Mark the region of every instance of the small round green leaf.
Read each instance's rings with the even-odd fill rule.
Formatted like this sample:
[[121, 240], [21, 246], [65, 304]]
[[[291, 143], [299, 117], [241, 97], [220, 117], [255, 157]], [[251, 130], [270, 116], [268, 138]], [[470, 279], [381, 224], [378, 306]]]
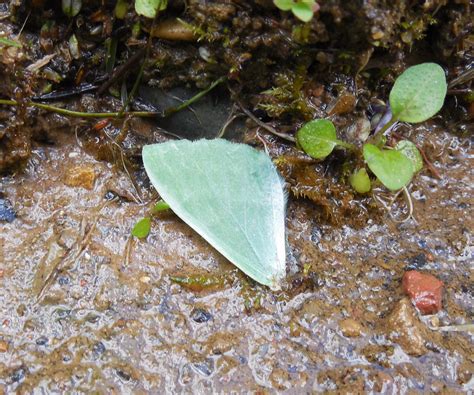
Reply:
[[401, 152], [411, 161], [413, 168], [413, 172], [415, 173], [419, 171], [423, 168], [423, 159], [418, 149], [415, 144], [410, 141], [406, 140], [400, 140], [395, 147], [395, 149]]
[[169, 210], [170, 208], [170, 206], [163, 200], [161, 200], [157, 202], [153, 208], [152, 212], [155, 214], [160, 212]]
[[128, 1], [126, 0], [117, 0], [114, 11], [115, 15], [117, 19], [124, 19], [128, 10]]
[[349, 180], [351, 184], [351, 185], [357, 193], [363, 194], [369, 192], [371, 189], [371, 182], [369, 177], [365, 168], [361, 168], [352, 174]]
[[395, 150], [380, 150], [377, 146], [370, 144], [365, 144], [363, 148], [363, 155], [366, 162], [371, 171], [374, 173], [384, 186], [393, 191], [401, 188], [407, 185], [411, 180], [414, 173], [412, 162], [402, 152]]
[[443, 105], [447, 90], [447, 85], [444, 71], [438, 64], [432, 63], [425, 63], [410, 67], [398, 77], [390, 93], [390, 104], [392, 112], [394, 118], [400, 121], [415, 123], [422, 122], [432, 117], [440, 110]]
[[309, 22], [313, 17], [313, 10], [312, 5], [308, 2], [298, 2], [293, 5], [292, 10], [293, 14], [299, 19], [304, 22]]
[[146, 238], [148, 235], [150, 231], [151, 227], [151, 219], [148, 217], [146, 217], [137, 222], [132, 230], [132, 235], [138, 238]]
[[307, 123], [296, 133], [296, 141], [307, 154], [316, 159], [323, 159], [330, 154], [338, 143], [335, 127], [331, 121], [324, 119], [317, 120], [314, 120]]
[[62, 0], [62, 9], [65, 15], [69, 17], [73, 17], [77, 15], [80, 11], [82, 7], [82, 0]]
[[294, 2], [293, 0], [274, 0], [274, 2], [275, 6], [279, 8], [280, 10], [287, 11], [291, 10], [291, 9], [295, 3]]
[[135, 0], [135, 10], [138, 15], [142, 15], [149, 18], [154, 18], [157, 12], [166, 9], [167, 7], [168, 0]]

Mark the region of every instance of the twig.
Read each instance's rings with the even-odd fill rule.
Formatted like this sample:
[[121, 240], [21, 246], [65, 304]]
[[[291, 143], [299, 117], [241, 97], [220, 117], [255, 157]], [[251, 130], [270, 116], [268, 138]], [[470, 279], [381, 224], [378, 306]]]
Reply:
[[164, 116], [165, 117], [167, 117], [188, 107], [201, 98], [217, 86], [226, 80], [226, 77], [222, 77], [212, 83], [209, 87], [192, 97], [188, 100], [185, 101], [181, 104], [175, 107], [170, 108], [165, 111]]
[[286, 134], [281, 133], [269, 125], [264, 122], [260, 120], [248, 110], [242, 106], [244, 105], [237, 101], [238, 106], [240, 107], [242, 111], [258, 125], [266, 130], [271, 133], [279, 137], [288, 141], [295, 142], [295, 138]]
[[141, 48], [123, 64], [120, 66], [118, 66], [109, 79], [101, 85], [97, 91], [98, 95], [102, 95], [111, 85], [125, 74], [130, 67], [143, 57], [146, 51], [146, 48]]
[[[123, 118], [127, 116], [146, 117], [162, 117], [163, 113], [157, 112], [135, 111], [121, 113], [119, 112], [106, 112], [96, 113], [82, 112], [65, 109], [41, 103], [34, 102], [29, 100], [26, 104], [28, 106], [34, 107], [46, 110], [52, 112], [64, 115], [73, 117], [88, 118]], [[22, 103], [12, 100], [0, 99], [0, 105], [20, 106]]]

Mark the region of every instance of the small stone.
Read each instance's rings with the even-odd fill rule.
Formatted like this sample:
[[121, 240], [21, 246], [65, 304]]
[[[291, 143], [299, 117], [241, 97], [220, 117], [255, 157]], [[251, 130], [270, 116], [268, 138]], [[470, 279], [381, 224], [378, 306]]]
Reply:
[[123, 380], [126, 381], [130, 381], [131, 377], [128, 373], [118, 369], [117, 368], [116, 372], [119, 377]]
[[426, 265], [427, 261], [427, 257], [424, 253], [420, 253], [410, 258], [410, 263], [406, 266], [406, 270], [418, 270], [422, 268]]
[[48, 342], [48, 338], [46, 336], [42, 336], [40, 337], [36, 340], [36, 344], [40, 346], [46, 345]]
[[372, 32], [372, 39], [375, 40], [379, 40], [383, 38], [385, 36], [384, 32], [383, 32], [379, 30]]
[[93, 189], [96, 177], [94, 167], [90, 166], [76, 166], [76, 167], [69, 169], [65, 177], [65, 184], [72, 187], [82, 187], [89, 190]]
[[406, 353], [413, 356], [421, 356], [427, 352], [425, 345], [426, 328], [422, 324], [416, 316], [415, 311], [409, 300], [406, 298], [402, 298], [396, 305], [394, 309], [390, 314], [386, 323], [386, 330], [389, 338], [393, 341], [399, 344]]
[[69, 277], [65, 276], [59, 276], [57, 282], [61, 285], [65, 285], [69, 284], [70, 280], [69, 281]]
[[355, 107], [356, 103], [356, 98], [353, 94], [345, 92], [341, 94], [333, 103], [329, 105], [329, 107], [327, 111], [329, 115], [338, 115], [348, 113], [353, 111]]
[[7, 342], [3, 340], [1, 340], [0, 343], [0, 352], [3, 353], [8, 351], [9, 346], [8, 342]]
[[197, 362], [192, 364], [192, 368], [198, 373], [204, 376], [209, 376], [213, 373], [214, 369], [214, 362], [211, 358], [207, 358], [207, 359], [201, 362]]
[[141, 283], [146, 284], [150, 283], [151, 278], [150, 277], [145, 275], [146, 276], [141, 276], [139, 280], [140, 280]]
[[362, 330], [362, 326], [360, 323], [353, 319], [349, 318], [342, 320], [339, 323], [339, 327], [344, 336], [349, 337], [357, 337], [361, 335]]
[[410, 297], [412, 301], [422, 314], [434, 314], [441, 310], [442, 306], [442, 297], [443, 283], [433, 276], [432, 275], [412, 270], [405, 273], [402, 280], [403, 291]]
[[16, 217], [16, 214], [9, 200], [0, 198], [0, 221], [4, 221], [10, 223], [14, 221]]
[[25, 376], [26, 373], [24, 368], [22, 367], [21, 367], [17, 369], [12, 373], [11, 378], [12, 382], [19, 382], [23, 380]]
[[98, 342], [96, 343], [95, 343], [92, 349], [95, 354], [99, 355], [105, 352], [106, 349], [104, 344], [102, 342]]
[[206, 310], [199, 308], [195, 308], [191, 313], [191, 317], [195, 322], [199, 323], [203, 323], [208, 321], [212, 319], [212, 315], [208, 312]]
[[166, 20], [160, 21], [160, 23], [155, 26], [151, 33], [152, 36], [166, 40], [173, 41], [196, 41], [198, 37], [197, 37], [192, 29], [186, 25], [182, 23], [177, 19], [168, 19]]

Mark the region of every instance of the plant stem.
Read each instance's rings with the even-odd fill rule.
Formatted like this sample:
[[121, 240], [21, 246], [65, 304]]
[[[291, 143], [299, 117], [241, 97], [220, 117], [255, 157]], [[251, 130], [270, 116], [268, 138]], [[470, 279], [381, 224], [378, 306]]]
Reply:
[[164, 117], [167, 117], [188, 107], [197, 101], [218, 85], [225, 81], [227, 77], [221, 77], [210, 85], [210, 86], [189, 99], [185, 101], [181, 104], [175, 107], [172, 107], [164, 111]]
[[337, 146], [353, 151], [357, 149], [357, 147], [353, 144], [345, 142], [341, 140], [337, 140]]
[[[158, 117], [163, 115], [158, 112], [135, 111], [122, 113], [118, 112], [106, 112], [96, 113], [82, 112], [65, 109], [41, 103], [37, 103], [29, 100], [26, 104], [28, 106], [34, 107], [46, 110], [52, 112], [72, 117], [91, 118], [122, 118], [128, 115], [140, 117]], [[20, 103], [13, 100], [0, 99], [0, 105], [20, 106]]]
[[392, 116], [390, 120], [383, 126], [381, 130], [377, 132], [378, 133], [373, 136], [372, 135], [371, 142], [375, 145], [379, 145], [383, 136], [385, 132], [395, 124], [398, 120], [394, 117]]
[[[189, 99], [178, 106], [166, 110], [164, 114], [160, 112], [134, 111], [126, 112], [121, 111], [119, 112], [108, 112], [94, 113], [74, 111], [32, 101], [27, 101], [25, 105], [38, 108], [52, 112], [72, 117], [91, 118], [124, 118], [125, 116], [148, 117], [166, 117], [171, 115], [188, 107], [201, 98], [218, 85], [226, 80], [226, 77], [221, 77], [210, 85], [210, 86]], [[16, 101], [5, 99], [0, 99], [0, 105], [18, 106], [21, 104]]]

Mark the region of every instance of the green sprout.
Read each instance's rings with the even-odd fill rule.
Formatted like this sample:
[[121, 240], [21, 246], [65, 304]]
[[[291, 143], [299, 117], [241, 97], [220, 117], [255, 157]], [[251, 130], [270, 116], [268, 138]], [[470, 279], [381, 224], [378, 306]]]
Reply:
[[319, 8], [319, 7], [315, 0], [273, 0], [276, 7], [283, 11], [291, 11], [299, 19], [304, 22], [308, 22], [312, 19], [314, 14]]
[[82, 0], [62, 0], [62, 9], [64, 14], [69, 17], [75, 17], [80, 11], [82, 7]]
[[168, 0], [135, 0], [135, 10], [138, 15], [144, 16], [148, 18], [153, 18], [156, 16], [157, 12], [165, 10], [167, 8]]
[[140, 239], [146, 238], [149, 234], [151, 229], [151, 216], [159, 213], [163, 211], [167, 211], [170, 207], [164, 200], [159, 200], [154, 206], [151, 210], [150, 216], [145, 217], [139, 220], [134, 226], [131, 232], [132, 235]]
[[13, 40], [8, 39], [3, 37], [0, 37], [0, 44], [7, 46], [21, 48], [22, 46], [20, 42]]
[[354, 146], [337, 139], [335, 126], [330, 120], [324, 119], [317, 119], [319, 120], [314, 120], [307, 123], [296, 133], [296, 139], [297, 143], [307, 154], [316, 159], [323, 159], [329, 155], [337, 145], [343, 148], [353, 149]]
[[[362, 148], [362, 155], [369, 169], [385, 187], [392, 191], [397, 191], [407, 186], [411, 181], [413, 177], [423, 166], [423, 159], [417, 147], [411, 142], [407, 140], [400, 140], [395, 147], [385, 147], [385, 138], [382, 134], [399, 121], [414, 123], [422, 122], [432, 117], [442, 108], [447, 90], [447, 85], [444, 71], [439, 65], [432, 63], [424, 63], [409, 68], [398, 77], [390, 93], [390, 104], [392, 115], [391, 119], [381, 130], [378, 136], [372, 137], [372, 143], [366, 143]], [[324, 159], [337, 147], [355, 150], [354, 146], [337, 139], [336, 130], [331, 121], [323, 119], [318, 119], [305, 124], [296, 134], [296, 142], [307, 154], [316, 159]], [[366, 170], [362, 168], [357, 170], [349, 179], [352, 186], [358, 193], [368, 193], [371, 183]]]
[[132, 230], [132, 235], [138, 238], [146, 238], [148, 235], [151, 229], [151, 218], [149, 217], [145, 217], [138, 221], [135, 225]]
[[350, 176], [349, 180], [351, 185], [357, 193], [364, 194], [370, 192], [371, 188], [371, 182], [368, 174], [365, 168], [361, 168], [357, 170]]

